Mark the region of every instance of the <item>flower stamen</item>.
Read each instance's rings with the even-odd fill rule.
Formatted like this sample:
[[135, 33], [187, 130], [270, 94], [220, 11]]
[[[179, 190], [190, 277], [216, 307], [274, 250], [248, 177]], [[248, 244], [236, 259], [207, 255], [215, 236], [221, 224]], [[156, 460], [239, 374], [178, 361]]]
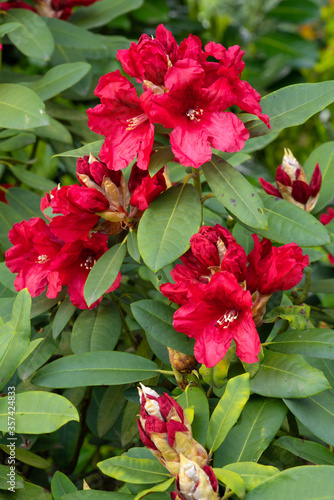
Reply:
[[232, 310], [227, 311], [217, 320], [217, 324], [224, 329], [231, 325], [238, 317], [238, 312], [236, 309], [232, 309]]
[[90, 255], [85, 260], [85, 261], [80, 263], [80, 267], [84, 267], [87, 270], [91, 270], [94, 265], [96, 262], [96, 258]]
[[148, 120], [147, 114], [143, 113], [142, 114], [126, 120], [128, 124], [126, 130], [132, 130], [134, 129]]
[[203, 115], [203, 110], [197, 107], [194, 109], [189, 109], [187, 113], [186, 112], [186, 116], [188, 116], [191, 121], [195, 120], [199, 122], [200, 120], [199, 116]]
[[37, 261], [38, 262], [36, 263], [43, 264], [49, 260], [48, 256], [44, 254], [43, 255], [39, 255]]

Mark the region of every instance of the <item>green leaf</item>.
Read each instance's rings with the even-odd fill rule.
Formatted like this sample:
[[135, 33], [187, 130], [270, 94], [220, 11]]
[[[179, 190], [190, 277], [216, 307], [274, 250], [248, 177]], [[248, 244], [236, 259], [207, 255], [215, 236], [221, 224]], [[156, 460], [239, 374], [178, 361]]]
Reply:
[[123, 242], [113, 246], [95, 263], [89, 274], [84, 287], [84, 297], [89, 307], [104, 294], [109, 289], [116, 279], [126, 254], [126, 240], [123, 240]]
[[4, 127], [21, 130], [30, 129], [34, 127], [39, 127], [49, 125], [49, 120], [45, 112], [45, 108], [44, 104], [38, 96], [31, 90], [21, 85], [10, 83], [2, 83], [0, 86], [0, 127]]
[[254, 395], [246, 404], [238, 422], [229, 432], [222, 445], [216, 451], [214, 455], [214, 467], [221, 467], [232, 463], [250, 461], [257, 462], [263, 452], [269, 445], [280, 427], [287, 412], [285, 405], [278, 399], [254, 397]]
[[143, 0], [102, 0], [88, 7], [78, 9], [71, 17], [71, 22], [86, 28], [88, 29], [102, 26], [121, 15], [136, 9], [142, 5]]
[[[22, 380], [26, 380], [28, 378], [50, 358], [55, 352], [57, 348], [57, 345], [52, 336], [51, 329], [47, 326], [44, 331], [40, 335], [46, 336], [42, 340], [29, 355], [23, 360], [18, 368], [18, 375]], [[35, 338], [36, 340], [40, 340]]]
[[44, 18], [54, 38], [56, 44], [63, 47], [83, 50], [88, 49], [104, 49], [105, 47], [101, 41], [101, 39], [93, 33], [74, 25], [60, 19], [48, 17], [49, 18]]
[[40, 79], [26, 84], [25, 85], [35, 92], [40, 98], [43, 101], [55, 96], [64, 90], [72, 86], [85, 76], [91, 68], [91, 65], [85, 62], [76, 62], [74, 63], [62, 64], [52, 68]]
[[277, 56], [284, 57], [284, 61], [286, 65], [296, 68], [312, 68], [318, 60], [318, 54], [317, 45], [310, 41], [303, 38], [299, 35], [295, 33], [290, 33], [286, 31], [276, 31], [272, 33], [268, 33], [257, 38], [255, 43], [258, 50], [264, 54], [267, 59]]
[[65, 297], [65, 298], [61, 303], [55, 315], [52, 326], [52, 332], [53, 338], [57, 338], [69, 321], [77, 308], [70, 301], [69, 297]]
[[136, 484], [147, 484], [165, 481], [170, 478], [170, 474], [168, 470], [160, 464], [157, 460], [133, 458], [122, 454], [121, 456], [113, 457], [98, 463], [99, 469], [106, 475], [121, 481], [130, 482]]
[[60, 500], [64, 495], [78, 491], [77, 489], [70, 479], [66, 475], [59, 471], [56, 471], [52, 478], [51, 485], [51, 492], [54, 500]]
[[183, 393], [178, 397], [177, 401], [183, 409], [194, 407], [194, 419], [192, 423], [192, 431], [194, 439], [202, 445], [205, 446], [207, 432], [209, 421], [209, 407], [207, 398], [204, 392], [201, 388], [197, 387], [192, 387], [188, 385]]
[[181, 186], [174, 186], [168, 189], [152, 202], [149, 207], [144, 213], [140, 221], [138, 231], [138, 246], [143, 259], [147, 266], [155, 272], [178, 258], [189, 248], [191, 236], [199, 230], [201, 219], [201, 205], [198, 193], [194, 187], [190, 185], [183, 185]]
[[334, 453], [324, 446], [318, 443], [301, 439], [295, 438], [288, 436], [282, 436], [273, 444], [287, 450], [305, 460], [314, 464], [323, 465], [334, 465]]
[[[135, 497], [133, 495], [125, 494], [117, 492], [108, 492], [96, 490], [84, 490], [86, 491], [81, 490], [74, 493], [67, 494], [60, 499], [63, 500], [134, 500]], [[34, 497], [29, 500], [36, 500]], [[23, 500], [27, 500], [29, 499], [21, 499]], [[151, 499], [154, 500], [154, 498]]]
[[267, 344], [270, 349], [272, 350], [290, 354], [297, 354], [320, 358], [334, 359], [334, 331], [329, 329], [315, 328], [308, 330], [291, 330], [284, 332], [276, 337], [275, 339]]
[[[79, 416], [77, 411], [69, 401], [63, 397], [57, 394], [45, 392], [28, 391], [23, 393], [17, 393], [15, 399], [15, 411], [13, 416], [15, 419], [15, 432], [26, 434], [40, 434], [53, 432], [66, 423], [72, 420], [79, 421]], [[8, 401], [6, 397], [0, 399], [0, 429], [7, 432], [8, 424]]]
[[72, 144], [73, 142], [71, 134], [67, 128], [60, 122], [49, 116], [49, 124], [46, 126], [35, 128], [34, 127], [33, 132], [39, 137], [57, 141], [62, 142], [66, 144]]
[[310, 315], [310, 307], [305, 304], [299, 306], [295, 305], [296, 306], [278, 306], [273, 309], [268, 313], [264, 317], [263, 323], [269, 323], [276, 322], [279, 318], [287, 320], [290, 324], [292, 328], [298, 328], [302, 329], [307, 327], [309, 315]]
[[116, 305], [112, 302], [105, 303], [107, 304], [102, 303], [96, 308], [92, 310], [83, 310], [74, 322], [71, 338], [71, 350], [76, 354], [84, 352], [97, 351], [111, 351], [115, 348], [121, 333], [122, 325], [119, 311]]
[[98, 409], [97, 420], [97, 435], [101, 438], [115, 425], [117, 420], [122, 412], [126, 401], [122, 396], [127, 386], [121, 385], [120, 386], [114, 387], [115, 386], [110, 387], [105, 391]]
[[323, 144], [312, 151], [312, 152], [306, 161], [303, 167], [308, 181], [310, 181], [317, 163], [318, 163], [322, 174], [322, 183], [319, 196], [315, 208], [312, 212], [319, 212], [325, 208], [333, 198], [334, 182], [334, 140]]
[[328, 389], [329, 385], [327, 380], [322, 372], [314, 368], [307, 363], [302, 356], [295, 354], [283, 354], [266, 350], [264, 353], [264, 358], [257, 373], [251, 380], [251, 390], [256, 393], [267, 397], [290, 398], [305, 398], [311, 395], [317, 394]]
[[[40, 190], [44, 192], [47, 191], [51, 191], [57, 185], [53, 181], [29, 171], [23, 168], [11, 166], [11, 170], [16, 177], [23, 183], [35, 189]], [[34, 138], [35, 141], [35, 135]]]
[[175, 156], [170, 146], [165, 147], [157, 148], [155, 153], [151, 156], [148, 169], [151, 177], [152, 177], [163, 167], [169, 162], [173, 160], [174, 156]]
[[0, 25], [0, 36], [1, 38], [5, 35], [13, 31], [21, 26], [20, 23], [16, 22], [9, 22], [5, 24], [4, 23], [1, 27]]
[[132, 354], [120, 352], [99, 351], [77, 354], [64, 357], [52, 362], [40, 369], [32, 379], [32, 383], [46, 387], [61, 388], [101, 385], [117, 385], [145, 380], [156, 375], [158, 368], [156, 364], [150, 360]]
[[307, 0], [294, 0], [293, 3], [289, 0], [281, 0], [280, 3], [267, 13], [267, 16], [273, 17], [278, 20], [283, 21], [290, 23], [294, 23], [299, 24], [314, 21], [320, 18], [320, 12], [319, 8], [313, 1]]
[[267, 229], [267, 219], [263, 212], [263, 203], [256, 190], [245, 178], [240, 172], [220, 158], [215, 155], [213, 155], [211, 160], [203, 165], [203, 170], [206, 179], [210, 187], [218, 200], [222, 204], [243, 223], [251, 227], [262, 229]]
[[334, 484], [334, 468], [330, 466], [302, 466], [288, 469], [263, 482], [247, 494], [246, 500], [274, 500], [291, 499], [316, 500], [325, 499], [330, 500], [334, 498], [333, 494]]
[[157, 485], [142, 491], [136, 495], [135, 499], [133, 500], [140, 500], [147, 495], [156, 492], [163, 492], [167, 490], [172, 484], [175, 480], [174, 476], [166, 481]]
[[237, 497], [243, 499], [246, 493], [245, 485], [244, 481], [240, 475], [232, 471], [226, 469], [218, 468], [214, 468], [213, 470], [219, 482], [223, 483], [223, 484], [237, 495]]
[[318, 83], [305, 83], [288, 86], [273, 92], [261, 99], [262, 113], [269, 115], [271, 128], [270, 131], [265, 124], [259, 120], [253, 121], [246, 125], [252, 137], [258, 136], [284, 129], [293, 126], [302, 124], [315, 114], [323, 109], [334, 101], [334, 81], [327, 81]]
[[[46, 490], [40, 486], [27, 482], [25, 482], [24, 488], [17, 491], [15, 491], [15, 500], [52, 500], [51, 494]], [[13, 498], [13, 494], [11, 492], [3, 493], [3, 500], [10, 500]]]
[[[263, 194], [262, 197], [264, 201], [264, 212], [268, 218], [268, 231], [265, 231], [257, 229], [253, 231], [262, 236], [271, 240], [284, 244], [294, 242], [300, 246], [304, 246], [308, 247], [319, 246], [329, 243], [330, 239], [328, 232], [325, 228], [315, 217], [291, 203], [283, 199]], [[252, 230], [248, 226], [247, 229]]]
[[10, 379], [19, 364], [29, 345], [31, 331], [30, 322], [31, 297], [26, 289], [22, 289], [17, 296], [14, 302], [12, 312], [12, 320], [0, 327], [0, 389], [2, 389]]
[[[43, 458], [27, 450], [23, 449], [19, 447], [15, 447], [15, 458], [19, 461], [26, 464], [36, 468], [45, 469], [51, 467], [51, 463]], [[10, 447], [7, 445], [0, 445], [0, 448], [6, 453], [10, 456]]]
[[77, 158], [92, 154], [94, 156], [98, 156], [99, 154], [104, 141], [103, 140], [99, 140], [85, 145], [79, 148], [61, 153], [54, 155], [54, 157], [70, 157]]
[[127, 248], [130, 255], [135, 261], [139, 263], [140, 261], [140, 256], [137, 239], [137, 233], [134, 231], [130, 229], [127, 240]]
[[0, 242], [4, 249], [5, 250], [9, 249], [12, 245], [8, 238], [8, 233], [16, 222], [21, 222], [22, 218], [19, 213], [12, 208], [8, 205], [0, 201]]
[[[8, 490], [9, 486], [11, 486], [8, 481], [9, 481], [10, 473], [12, 469], [13, 465], [9, 466], [1, 465], [0, 463], [0, 490], [7, 490]], [[14, 471], [15, 483], [14, 490], [24, 488], [24, 480], [18, 475], [16, 471]], [[10, 492], [12, 493], [8, 493], [8, 495], [12, 495], [14, 493]], [[1, 491], [0, 492], [0, 496], [2, 495]]]
[[11, 137], [7, 139], [0, 141], [0, 151], [7, 152], [14, 151], [18, 149], [24, 148], [29, 145], [35, 142], [36, 138], [34, 134], [27, 132], [22, 132], [20, 133], [16, 133]]
[[186, 354], [193, 355], [194, 344], [194, 340], [189, 338], [183, 334], [176, 331], [172, 326], [174, 309], [159, 301], [149, 300], [141, 300], [131, 304], [131, 310], [136, 320], [140, 325], [146, 331], [156, 340], [162, 344], [177, 350]]
[[224, 467], [224, 470], [232, 471], [240, 475], [244, 481], [246, 489], [248, 492], [262, 482], [271, 477], [278, 474], [280, 471], [275, 467], [263, 465], [257, 463], [251, 462], [238, 462], [233, 464], [230, 464]]
[[32, 58], [44, 61], [48, 61], [53, 53], [54, 47], [54, 39], [46, 23], [44, 18], [40, 16], [36, 13], [26, 9], [10, 9], [3, 18], [4, 23], [11, 22], [19, 23], [20, 26], [8, 34], [10, 41], [25, 55]]
[[332, 446], [334, 446], [334, 394], [330, 391], [326, 391], [322, 393], [311, 397], [300, 399], [284, 399], [285, 403], [290, 410], [312, 433]]
[[218, 448], [222, 443], [231, 429], [239, 418], [242, 411], [249, 398], [250, 393], [249, 376], [248, 372], [244, 374], [234, 377], [228, 381], [224, 394], [218, 403], [211, 417], [208, 429], [207, 438], [207, 446], [210, 450], [210, 454]]
[[10, 188], [6, 194], [6, 198], [11, 208], [21, 215], [21, 217], [27, 220], [33, 217], [41, 217], [41, 213], [40, 209], [41, 197], [32, 192], [24, 189], [14, 187]]

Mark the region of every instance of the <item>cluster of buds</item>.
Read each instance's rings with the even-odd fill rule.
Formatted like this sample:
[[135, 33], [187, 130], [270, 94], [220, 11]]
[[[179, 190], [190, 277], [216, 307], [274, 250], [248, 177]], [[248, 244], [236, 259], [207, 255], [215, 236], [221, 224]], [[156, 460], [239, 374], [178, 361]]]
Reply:
[[277, 185], [277, 188], [263, 178], [259, 178], [261, 184], [263, 188], [268, 194], [279, 197], [291, 202], [309, 213], [314, 207], [318, 199], [321, 186], [322, 178], [321, 171], [317, 163], [309, 184], [308, 183], [303, 169], [289, 149], [284, 149], [284, 154], [282, 164], [277, 168], [275, 180]]
[[192, 436], [191, 426], [181, 406], [167, 394], [161, 396], [153, 390], [141, 384], [139, 390], [141, 409], [138, 424], [140, 436], [144, 444], [168, 471], [176, 477], [176, 484], [177, 492], [170, 493], [172, 500], [218, 500], [218, 483], [213, 471], [208, 465], [209, 459], [207, 452]]

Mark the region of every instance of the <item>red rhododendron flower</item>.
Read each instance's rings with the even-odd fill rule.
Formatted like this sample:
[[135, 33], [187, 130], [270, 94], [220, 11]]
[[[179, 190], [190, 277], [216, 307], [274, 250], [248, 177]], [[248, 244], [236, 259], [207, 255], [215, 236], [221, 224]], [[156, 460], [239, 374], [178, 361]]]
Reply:
[[94, 94], [101, 98], [101, 104], [87, 110], [89, 127], [95, 132], [106, 136], [99, 157], [111, 170], [119, 170], [124, 168], [138, 155], [137, 163], [140, 169], [147, 169], [154, 140], [154, 128], [144, 110], [142, 106], [142, 98], [138, 98], [135, 87], [118, 71], [102, 76]]
[[[54, 272], [58, 273], [58, 279], [63, 286], [68, 285], [68, 292], [72, 303], [80, 309], [84, 309], [88, 308], [83, 293], [84, 286], [90, 271], [95, 263], [108, 249], [107, 242], [108, 238], [107, 235], [94, 233], [88, 240], [79, 240], [67, 243], [62, 247], [56, 258], [53, 262], [50, 269]], [[121, 273], [118, 274], [114, 282], [106, 293], [113, 291], [119, 287], [121, 279]], [[96, 307], [102, 299], [102, 297], [90, 306], [90, 308]]]
[[33, 297], [42, 293], [48, 285], [47, 296], [51, 298], [56, 297], [61, 288], [54, 278], [50, 269], [52, 263], [62, 248], [63, 244], [50, 230], [45, 221], [40, 218], [34, 218], [27, 221], [23, 220], [22, 222], [14, 224], [13, 228], [9, 231], [8, 237], [14, 246], [7, 250], [5, 257], [7, 267], [14, 273], [18, 273], [14, 281], [15, 289], [20, 290], [27, 287], [29, 292]]
[[303, 255], [302, 249], [296, 243], [287, 244], [280, 247], [273, 247], [271, 241], [264, 238], [260, 243], [257, 235], [252, 235], [254, 242], [254, 248], [248, 256], [248, 260], [249, 264], [247, 270], [247, 287], [253, 294], [256, 290], [263, 295], [272, 294], [280, 290], [288, 290], [300, 282], [303, 276], [303, 270], [309, 263], [309, 257]]
[[94, 3], [99, 0], [33, 0], [35, 8], [29, 4], [23, 1], [19, 0], [15, 0], [13, 1], [1, 2], [0, 7], [3, 10], [8, 10], [14, 8], [18, 8], [27, 9], [33, 11], [37, 13], [41, 16], [48, 17], [52, 17], [59, 18], [65, 20], [69, 18], [72, 13], [72, 8], [76, 6], [88, 6]]
[[[334, 219], [334, 210], [330, 207], [328, 207], [326, 213], [320, 215], [320, 221], [323, 225], [327, 225], [328, 224]], [[334, 257], [332, 254], [328, 253], [328, 258], [331, 264], [334, 264]]]
[[213, 367], [224, 357], [230, 346], [233, 338], [236, 344], [236, 354], [243, 362], [252, 363], [258, 361], [257, 355], [260, 351], [261, 345], [252, 316], [252, 299], [249, 290], [244, 291], [232, 274], [223, 270], [213, 275], [209, 283], [205, 284], [192, 285], [188, 302], [180, 307], [174, 314], [173, 325], [176, 330], [196, 339], [194, 351], [195, 357], [199, 362], [204, 364], [208, 367]]
[[167, 189], [166, 182], [162, 168], [158, 173], [151, 177], [148, 172], [140, 169], [135, 164], [132, 168], [129, 180], [129, 189], [132, 194], [130, 201], [130, 204], [142, 211], [146, 210], [151, 202], [160, 194]]

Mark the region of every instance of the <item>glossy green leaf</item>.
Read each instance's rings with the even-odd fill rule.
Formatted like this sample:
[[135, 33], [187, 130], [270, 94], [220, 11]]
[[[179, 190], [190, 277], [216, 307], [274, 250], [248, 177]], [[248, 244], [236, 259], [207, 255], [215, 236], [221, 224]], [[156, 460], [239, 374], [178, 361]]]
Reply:
[[[16, 446], [15, 451], [15, 458], [19, 461], [30, 466], [42, 469], [46, 469], [51, 467], [51, 463], [48, 461], [32, 452]], [[7, 445], [0, 445], [0, 448], [6, 453], [10, 456], [10, 447]]]
[[88, 7], [77, 10], [71, 17], [71, 22], [89, 29], [96, 27], [103, 26], [110, 21], [121, 15], [136, 9], [142, 5], [143, 0], [103, 0]]
[[222, 204], [243, 223], [251, 227], [262, 229], [267, 229], [267, 219], [263, 212], [263, 203], [253, 186], [252, 186], [240, 172], [220, 158], [215, 155], [213, 155], [211, 160], [203, 165], [203, 170], [206, 179], [210, 187], [218, 200]]
[[67, 494], [72, 493], [77, 491], [77, 489], [70, 479], [66, 475], [61, 472], [57, 470], [54, 474], [52, 478], [51, 485], [51, 492], [54, 500], [61, 500], [62, 496]]
[[48, 61], [54, 49], [54, 39], [46, 23], [44, 18], [40, 16], [36, 13], [26, 9], [10, 9], [3, 18], [3, 23], [12, 22], [19, 23], [20, 26], [8, 34], [10, 41], [25, 55], [32, 58], [44, 61]]
[[21, 365], [35, 349], [43, 340], [43, 338], [38, 338], [31, 341], [28, 347], [20, 361], [20, 364], [18, 368], [19, 369]]
[[328, 389], [329, 385], [327, 380], [321, 371], [314, 368], [307, 363], [302, 356], [295, 354], [284, 354], [277, 352], [273, 352], [266, 350], [258, 372], [251, 380], [251, 390], [256, 393], [267, 397], [290, 398], [305, 398], [311, 395], [317, 394]]
[[98, 49], [104, 48], [103, 44], [99, 38], [95, 34], [75, 25], [71, 24], [69, 30], [69, 22], [59, 19], [48, 17], [45, 20], [54, 38], [55, 43], [63, 47], [82, 50], [95, 48]]
[[254, 232], [264, 237], [283, 244], [294, 242], [301, 246], [317, 246], [326, 244], [330, 242], [330, 236], [324, 226], [314, 217], [309, 213], [303, 210], [289, 202], [283, 199], [267, 195], [261, 195], [264, 201], [264, 212], [268, 218], [268, 231], [256, 229]]
[[258, 50], [263, 53], [266, 58], [272, 58], [278, 55], [284, 58], [285, 64], [297, 68], [312, 68], [318, 60], [318, 54], [317, 45], [311, 41], [307, 40], [296, 33], [290, 33], [286, 31], [276, 31], [272, 33], [268, 33], [258, 37], [256, 40], [256, 46]]
[[270, 17], [273, 17], [278, 20], [283, 21], [290, 23], [294, 23], [299, 24], [314, 21], [320, 18], [320, 10], [314, 1], [306, 0], [295, 0], [292, 2], [289, 0], [281, 0], [278, 5], [274, 5], [276, 6], [266, 14]]
[[286, 306], [278, 306], [273, 309], [268, 313], [264, 317], [263, 323], [271, 323], [277, 321], [279, 318], [287, 320], [290, 324], [292, 328], [297, 328], [302, 329], [307, 327], [309, 315], [311, 310], [310, 307], [305, 304], [298, 306], [297, 305], [293, 306], [292, 305]]
[[[44, 338], [42, 340], [20, 365], [18, 368], [18, 376], [22, 379], [20, 380], [25, 380], [31, 376], [34, 372], [50, 359], [50, 358], [55, 352], [58, 346], [54, 339], [53, 340], [51, 329], [47, 326], [41, 334]], [[35, 336], [34, 340], [39, 340]]]
[[71, 348], [74, 354], [92, 351], [111, 351], [115, 348], [121, 333], [122, 328], [120, 314], [116, 305], [112, 302], [102, 303], [96, 308], [92, 310], [86, 310], [82, 311], [75, 321], [72, 332], [71, 341]]
[[[134, 500], [135, 497], [133, 495], [125, 494], [117, 492], [110, 492], [95, 490], [91, 490], [85, 491], [81, 490], [74, 493], [66, 494], [68, 495], [63, 496], [61, 500]], [[32, 498], [31, 500], [37, 500]], [[25, 498], [21, 500], [26, 500]], [[154, 500], [154, 498], [151, 499]]]
[[114, 387], [109, 387], [104, 394], [98, 409], [97, 420], [97, 433], [99, 437], [103, 437], [114, 426], [122, 411], [126, 401], [122, 396], [126, 386], [120, 386]]
[[228, 488], [236, 494], [238, 498], [242, 499], [245, 498], [246, 490], [244, 481], [240, 475], [233, 471], [221, 468], [213, 468], [214, 472], [219, 482], [223, 483]]
[[334, 141], [327, 142], [314, 149], [304, 164], [303, 167], [308, 181], [310, 181], [316, 165], [318, 162], [322, 175], [322, 182], [318, 200], [314, 209], [313, 212], [319, 212], [325, 208], [333, 198], [334, 182]]
[[210, 420], [207, 436], [207, 446], [210, 450], [210, 453], [214, 452], [222, 443], [231, 429], [239, 418], [242, 411], [249, 398], [250, 394], [249, 373], [244, 373], [244, 374], [234, 377], [228, 381], [224, 394], [214, 410]]
[[123, 415], [121, 429], [121, 443], [123, 448], [127, 448], [129, 444], [133, 442], [134, 438], [138, 435], [138, 425], [137, 421], [140, 410], [140, 404], [135, 403], [131, 401], [128, 401], [125, 408]]
[[181, 333], [177, 332], [172, 326], [174, 309], [159, 301], [149, 300], [143, 300], [132, 303], [131, 308], [133, 314], [136, 320], [140, 325], [145, 330], [156, 340], [162, 344], [187, 354], [193, 355], [194, 344], [194, 340]]
[[33, 378], [32, 383], [46, 387], [61, 388], [102, 385], [117, 385], [145, 380], [156, 375], [158, 368], [156, 364], [150, 360], [129, 353], [105, 351], [93, 351], [95, 352], [82, 353], [68, 356], [55, 360], [39, 370]]
[[25, 85], [35, 92], [43, 101], [55, 96], [64, 90], [70, 87], [79, 81], [91, 69], [91, 65], [85, 62], [74, 62], [76, 63], [61, 64], [49, 70], [43, 77], [38, 80]]
[[294, 354], [294, 353], [306, 356], [317, 357], [321, 358], [334, 359], [334, 331], [329, 329], [316, 328], [308, 330], [290, 330], [282, 333], [268, 344], [269, 349], [283, 353]]
[[324, 446], [318, 443], [301, 439], [296, 438], [289, 436], [282, 436], [273, 444], [287, 450], [305, 460], [314, 464], [323, 465], [334, 465], [334, 453]]
[[71, 145], [73, 142], [71, 134], [67, 128], [60, 122], [51, 117], [47, 117], [49, 118], [49, 124], [46, 126], [35, 128], [34, 127], [33, 132], [39, 137], [44, 138], [61, 142]]
[[58, 336], [70, 320], [76, 309], [76, 308], [70, 301], [69, 297], [65, 297], [65, 298], [61, 303], [55, 315], [52, 325], [52, 332], [53, 338], [57, 338]]
[[[5, 490], [8, 490], [9, 486], [12, 486], [9, 482], [10, 473], [12, 469], [8, 466], [2, 465], [0, 463], [0, 490]], [[15, 476], [15, 483], [14, 490], [24, 488], [24, 481], [22, 477], [18, 475], [16, 471], [14, 472]], [[13, 495], [13, 493], [9, 491], [8, 495], [9, 494]], [[0, 491], [0, 492], [0, 498], [2, 494]], [[13, 467], [13, 465], [10, 466]]]
[[137, 239], [137, 233], [134, 231], [130, 229], [127, 240], [127, 248], [130, 255], [136, 262], [140, 262], [140, 256]]
[[20, 23], [16, 22], [9, 22], [0, 26], [0, 36], [1, 38], [5, 35], [13, 31], [21, 26]]
[[143, 498], [147, 495], [156, 492], [162, 492], [167, 490], [175, 480], [174, 476], [166, 481], [157, 485], [147, 489], [137, 494], [134, 500], [140, 500]]
[[222, 445], [216, 451], [214, 455], [214, 467], [221, 467], [232, 463], [250, 461], [257, 462], [263, 452], [269, 445], [280, 427], [287, 412], [287, 407], [278, 399], [255, 397], [253, 396], [246, 404], [237, 423], [229, 432]]
[[123, 242], [112, 247], [96, 262], [89, 274], [84, 287], [84, 296], [86, 301], [89, 306], [93, 304], [97, 300], [109, 289], [114, 282], [122, 265], [126, 252], [125, 239]]
[[[29, 391], [22, 393], [17, 393], [15, 399], [15, 411], [13, 416], [15, 419], [15, 430], [17, 433], [32, 434], [39, 434], [53, 432], [66, 423], [72, 420], [79, 421], [79, 416], [75, 407], [66, 399], [58, 394], [41, 391]], [[8, 422], [8, 399], [5, 397], [0, 399], [0, 429], [7, 432]]]
[[24, 189], [14, 187], [9, 189], [6, 195], [7, 202], [9, 203], [10, 207], [20, 214], [23, 219], [27, 220], [33, 217], [41, 217], [41, 213], [40, 209], [41, 197], [32, 192]]
[[180, 186], [174, 186], [168, 189], [152, 202], [149, 207], [144, 213], [140, 221], [138, 231], [138, 243], [139, 249], [144, 261], [151, 270], [157, 271], [178, 258], [189, 248], [191, 236], [199, 230], [201, 219], [201, 205], [198, 193], [194, 187], [190, 185], [184, 185]]
[[38, 296], [33, 298], [32, 301], [31, 316], [30, 314], [31, 319], [37, 317], [41, 314], [47, 311], [55, 305], [59, 303], [65, 296], [66, 294], [66, 290], [61, 292], [56, 296], [58, 297], [54, 299], [50, 299], [46, 297], [46, 292], [44, 292]]
[[188, 385], [183, 393], [177, 398], [177, 402], [178, 402], [184, 410], [190, 407], [194, 407], [194, 418], [191, 424], [192, 426], [192, 431], [194, 439], [202, 445], [205, 445], [208, 426], [209, 424], [209, 408], [208, 401], [206, 395], [203, 390], [198, 387], [192, 387]]
[[130, 482], [136, 484], [147, 484], [165, 481], [170, 478], [170, 474], [168, 470], [161, 465], [157, 460], [133, 458], [125, 455], [122, 455], [117, 457], [112, 457], [97, 464], [100, 470], [106, 475], [122, 481]]
[[103, 140], [99, 140], [85, 145], [79, 148], [54, 155], [54, 156], [58, 157], [66, 157], [77, 158], [82, 157], [86, 155], [88, 156], [91, 154], [94, 156], [98, 156], [99, 154], [104, 141]]
[[227, 470], [232, 471], [240, 475], [240, 477], [244, 480], [246, 491], [249, 491], [255, 487], [262, 482], [273, 476], [278, 474], [280, 471], [276, 467], [268, 466], [252, 462], [238, 462], [225, 466], [223, 470]]
[[322, 499], [333, 500], [334, 496], [333, 492], [334, 488], [334, 468], [330, 466], [302, 466], [288, 469], [262, 483], [246, 495], [246, 500], [276, 500], [289, 499], [318, 500]]
[[57, 185], [53, 181], [22, 168], [11, 166], [11, 170], [16, 177], [23, 183], [33, 188], [44, 192], [47, 191], [51, 191]]
[[16, 222], [20, 222], [22, 219], [21, 215], [10, 206], [0, 201], [0, 242], [4, 249], [5, 250], [9, 249], [12, 245], [8, 238], [8, 233]]
[[256, 120], [246, 125], [252, 137], [258, 136], [284, 129], [293, 126], [302, 124], [315, 114], [323, 109], [334, 101], [334, 81], [327, 81], [318, 83], [305, 83], [288, 86], [275, 91], [261, 99], [262, 113], [269, 115], [271, 128], [270, 130], [261, 120]]
[[[24, 148], [29, 145], [35, 142], [36, 138], [34, 134], [27, 132], [20, 132], [22, 133], [17, 133], [7, 139], [0, 141], [0, 151], [5, 152], [9, 152], [14, 151], [18, 149]], [[13, 170], [13, 166], [9, 167], [14, 171]], [[22, 169], [18, 169], [19, 171]]]
[[[26, 481], [23, 488], [15, 491], [15, 500], [52, 500], [51, 494], [46, 490], [40, 486], [30, 483]], [[10, 500], [13, 498], [13, 494], [10, 492], [3, 492], [2, 500]]]
[[169, 162], [173, 160], [174, 156], [175, 156], [170, 146], [166, 146], [166, 147], [157, 148], [155, 153], [151, 156], [148, 169], [151, 177], [152, 177], [163, 167]]
[[14, 302], [12, 312], [12, 320], [0, 327], [0, 389], [2, 389], [10, 379], [19, 364], [29, 345], [31, 331], [30, 322], [31, 297], [26, 289], [22, 289], [17, 296]]
[[300, 399], [284, 399], [285, 403], [292, 413], [315, 435], [334, 447], [334, 394], [330, 391], [326, 391], [320, 394], [306, 398]]
[[0, 86], [0, 127], [4, 127], [19, 130], [31, 129], [33, 127], [39, 127], [49, 125], [49, 120], [45, 112], [45, 108], [44, 104], [38, 96], [31, 90], [18, 84], [10, 83], [2, 83]]

